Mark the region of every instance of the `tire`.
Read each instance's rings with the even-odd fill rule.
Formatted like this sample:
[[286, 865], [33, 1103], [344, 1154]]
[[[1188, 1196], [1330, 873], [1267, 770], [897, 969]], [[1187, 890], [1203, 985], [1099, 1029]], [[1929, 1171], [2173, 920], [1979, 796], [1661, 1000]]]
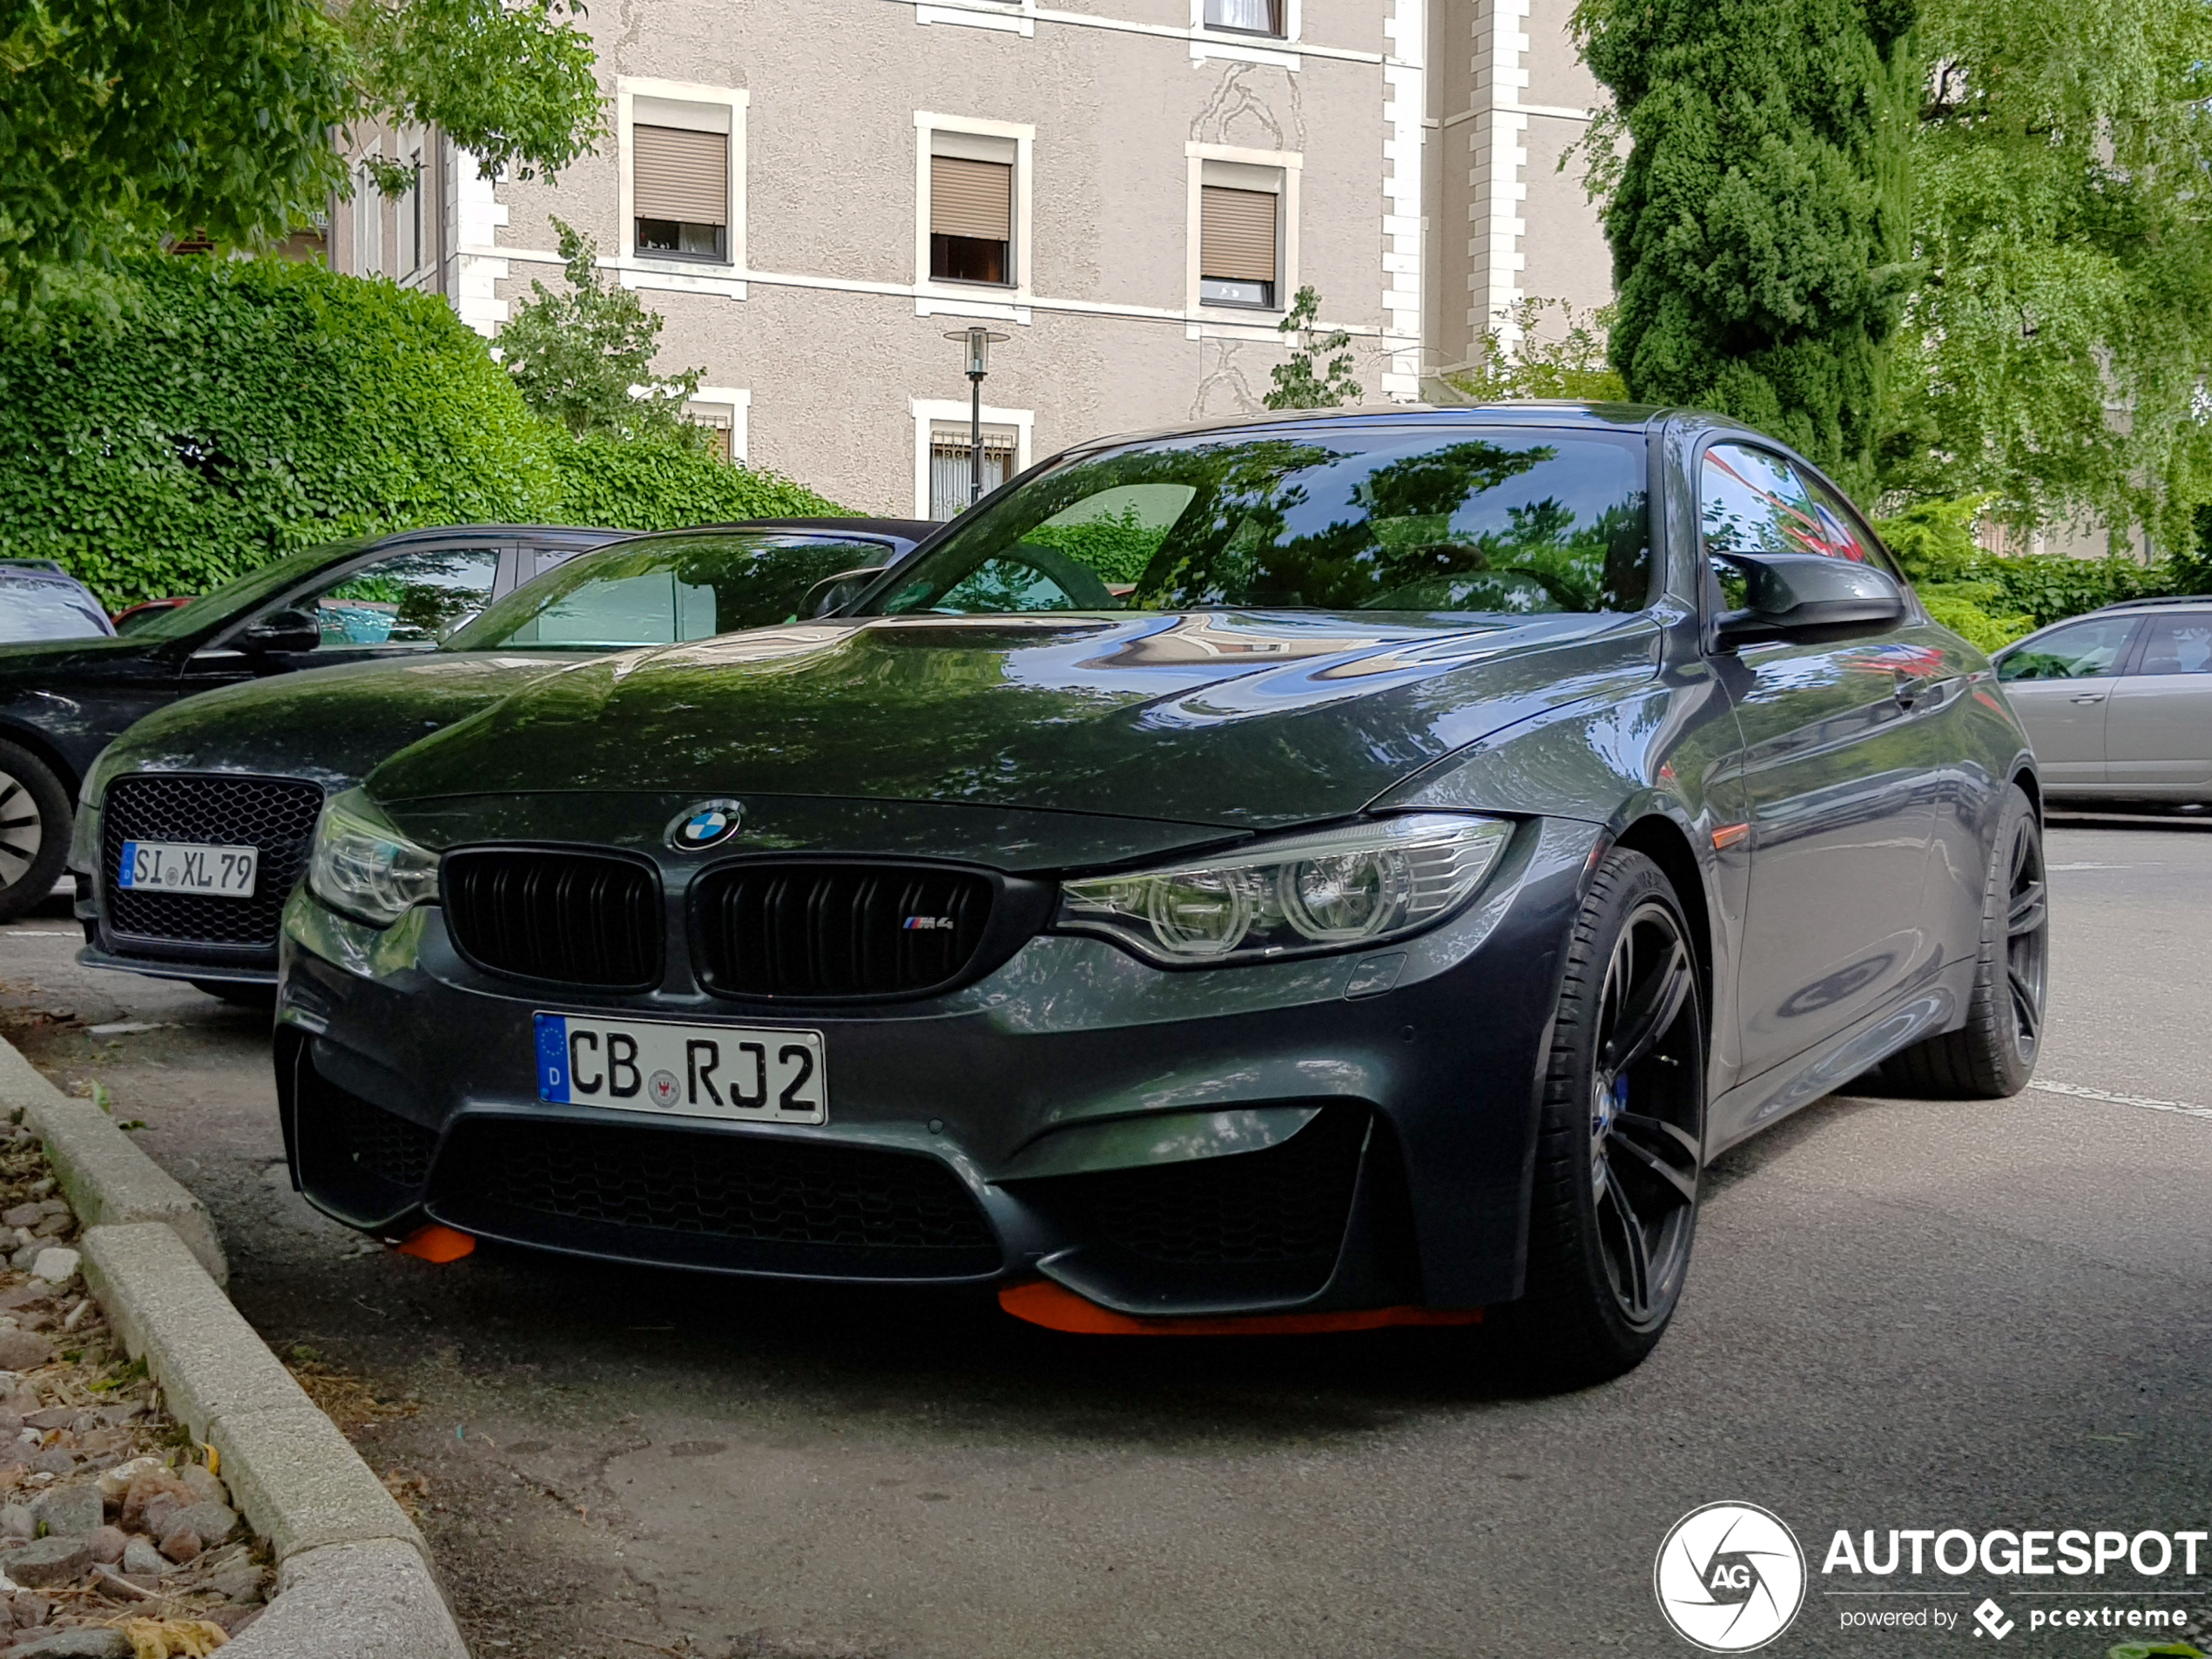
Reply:
[[2041, 826], [2024, 791], [2013, 784], [2002, 806], [1986, 883], [1975, 974], [1963, 1028], [1923, 1040], [1883, 1062], [1881, 1082], [1900, 1092], [1929, 1098], [1989, 1099], [2009, 1097], [2025, 1089], [2033, 1071], [2047, 1006], [2049, 952], [2047, 893]]
[[46, 898], [61, 875], [67, 856], [71, 825], [71, 805], [68, 790], [43, 760], [17, 745], [0, 740], [0, 922], [17, 919]]
[[1616, 1376], [1640, 1363], [1656, 1345], [1677, 1305], [1687, 1271], [1696, 1214], [1704, 1124], [1706, 1047], [1696, 953], [1677, 895], [1659, 867], [1637, 852], [1615, 848], [1601, 864], [1572, 929], [1547, 1062], [1531, 1199], [1526, 1285], [1521, 1299], [1489, 1311], [1487, 1336], [1516, 1382], [1547, 1390], [1582, 1386]]

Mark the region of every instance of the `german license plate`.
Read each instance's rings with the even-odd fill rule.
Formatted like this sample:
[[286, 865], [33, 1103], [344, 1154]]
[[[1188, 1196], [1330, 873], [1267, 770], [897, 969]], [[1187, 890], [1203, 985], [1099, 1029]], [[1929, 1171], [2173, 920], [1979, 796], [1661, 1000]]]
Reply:
[[818, 1125], [827, 1122], [823, 1038], [818, 1031], [693, 1026], [537, 1012], [534, 1016], [540, 1098], [550, 1103], [595, 1105], [664, 1115]]
[[117, 883], [122, 889], [186, 893], [242, 898], [255, 894], [260, 848], [253, 846], [223, 846], [138, 840], [122, 843]]

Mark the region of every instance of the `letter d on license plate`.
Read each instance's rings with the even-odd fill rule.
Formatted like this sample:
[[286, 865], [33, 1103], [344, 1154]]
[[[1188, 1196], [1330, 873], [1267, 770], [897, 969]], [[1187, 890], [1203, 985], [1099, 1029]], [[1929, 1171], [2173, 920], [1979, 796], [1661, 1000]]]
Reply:
[[663, 1115], [819, 1125], [827, 1122], [823, 1038], [819, 1031], [676, 1025], [655, 1022], [624, 1022], [537, 1012], [535, 1020], [540, 1098], [556, 1103], [594, 1105]]

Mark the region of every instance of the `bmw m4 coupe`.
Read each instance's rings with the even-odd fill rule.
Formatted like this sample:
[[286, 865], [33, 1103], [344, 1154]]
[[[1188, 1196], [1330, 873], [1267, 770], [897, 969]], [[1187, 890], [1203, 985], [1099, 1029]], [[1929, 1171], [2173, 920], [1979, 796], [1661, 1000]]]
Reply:
[[276, 1060], [293, 1177], [326, 1213], [389, 1238], [427, 1226], [603, 1258], [802, 1278], [989, 1285], [1010, 1313], [1062, 1331], [1166, 1333], [1469, 1324], [1552, 1385], [1615, 1375], [1649, 1352], [1683, 1297], [1705, 1168], [1716, 1153], [1874, 1067], [1923, 1093], [2000, 1096], [2027, 1081], [2045, 1007], [2047, 930], [2035, 763], [1986, 658], [1929, 619], [1844, 495], [1785, 447], [1715, 417], [1616, 405], [1291, 414], [1079, 447], [1005, 485], [834, 617], [621, 654], [545, 678], [393, 757], [327, 807], [285, 918]]

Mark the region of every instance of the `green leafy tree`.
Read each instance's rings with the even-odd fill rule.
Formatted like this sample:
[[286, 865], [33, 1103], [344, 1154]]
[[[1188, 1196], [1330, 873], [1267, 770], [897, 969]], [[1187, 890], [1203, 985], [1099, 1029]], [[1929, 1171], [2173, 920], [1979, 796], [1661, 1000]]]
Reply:
[[156, 247], [165, 236], [194, 231], [249, 250], [280, 239], [352, 185], [331, 132], [373, 120], [436, 124], [488, 174], [555, 172], [592, 148], [603, 125], [591, 44], [559, 0], [235, 0], [223, 6], [141, 0], [0, 0], [0, 278], [20, 311], [69, 281], [68, 266]]
[[2193, 544], [2195, 508], [2212, 498], [2212, 435], [2202, 399], [2212, 358], [2212, 11], [2196, 0], [1928, 0], [1919, 29], [1925, 93], [1913, 143], [1913, 231], [1923, 275], [1907, 311], [1895, 370], [1896, 407], [1883, 452], [1885, 486], [1907, 498], [1989, 496], [1994, 515], [2021, 528], [2092, 515], [2117, 528], [2140, 523], [2169, 549]]
[[[1626, 386], [1608, 359], [1608, 340], [1615, 313], [1613, 306], [1582, 311], [1566, 300], [1531, 297], [1517, 301], [1499, 322], [1482, 333], [1476, 366], [1441, 376], [1454, 395], [1479, 402], [1532, 399], [1568, 399], [1603, 402], [1626, 399]], [[1549, 314], [1558, 313], [1556, 331], [1548, 326]], [[1509, 322], [1516, 337], [1507, 340], [1504, 325]]]
[[[1309, 285], [1298, 289], [1289, 311], [1278, 326], [1278, 331], [1297, 341], [1287, 361], [1271, 369], [1271, 388], [1262, 399], [1265, 408], [1280, 410], [1332, 408], [1359, 401], [1363, 388], [1352, 377], [1351, 335], [1342, 331], [1322, 332], [1315, 327], [1320, 303], [1317, 289]], [[1328, 358], [1317, 373], [1317, 361]]]
[[634, 292], [607, 280], [597, 268], [596, 243], [555, 218], [569, 291], [558, 293], [533, 279], [530, 299], [516, 306], [497, 339], [503, 361], [529, 408], [579, 438], [597, 434], [705, 447], [705, 430], [683, 419], [684, 402], [697, 391], [704, 369], [692, 368], [665, 375], [652, 368], [665, 319], [644, 306]]
[[1906, 167], [1919, 64], [1910, 45], [1913, 0], [1582, 0], [1575, 22], [1588, 64], [1613, 97], [1585, 144], [1614, 256], [1617, 301], [1609, 354], [1632, 397], [1716, 408], [1776, 433], [1861, 488], [1872, 478], [1888, 343], [1907, 287], [1909, 196]]

